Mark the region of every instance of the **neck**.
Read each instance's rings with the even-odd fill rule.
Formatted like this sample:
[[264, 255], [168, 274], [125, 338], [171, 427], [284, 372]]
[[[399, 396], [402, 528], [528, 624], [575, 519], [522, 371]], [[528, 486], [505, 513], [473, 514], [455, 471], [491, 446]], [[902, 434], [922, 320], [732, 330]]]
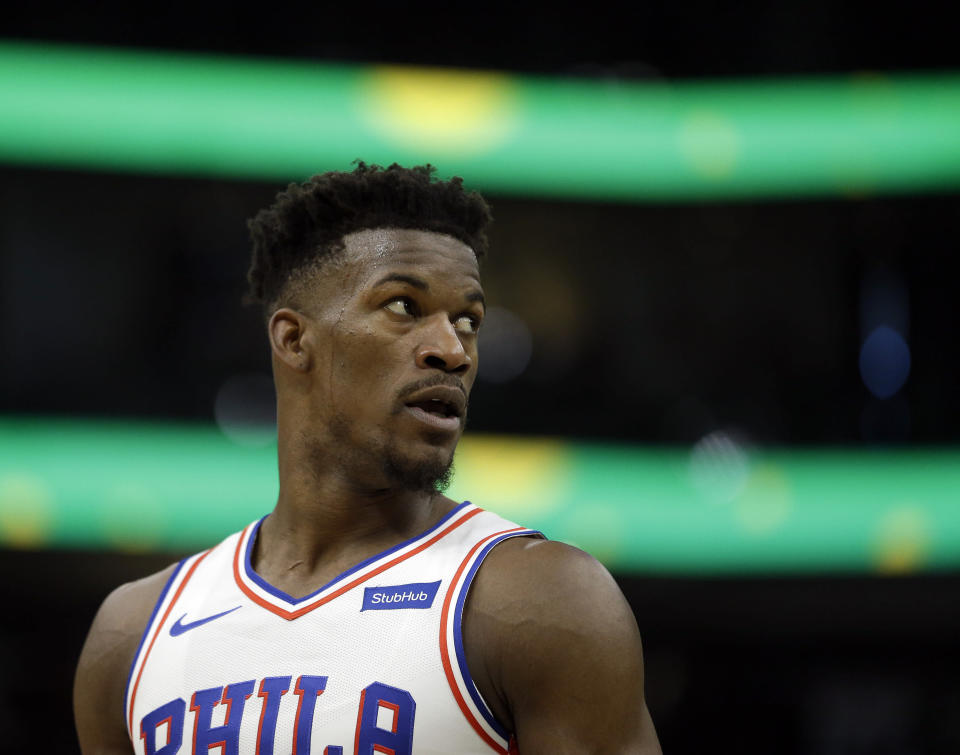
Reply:
[[440, 519], [455, 503], [439, 493], [399, 490], [380, 479], [378, 485], [362, 484], [356, 480], [375, 480], [383, 474], [352, 474], [340, 464], [325, 464], [303, 445], [282, 434], [279, 440], [280, 491], [276, 508], [265, 520], [259, 531], [253, 555], [253, 568], [273, 585], [291, 594], [307, 594], [338, 574], [363, 560], [418, 534]]

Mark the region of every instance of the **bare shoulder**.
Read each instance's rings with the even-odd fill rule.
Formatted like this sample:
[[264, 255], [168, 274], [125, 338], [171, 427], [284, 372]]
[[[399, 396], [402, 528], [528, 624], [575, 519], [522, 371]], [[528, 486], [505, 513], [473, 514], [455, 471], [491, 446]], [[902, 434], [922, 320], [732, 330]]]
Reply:
[[106, 598], [97, 613], [88, 636], [88, 642], [99, 634], [104, 633], [115, 635], [119, 633], [125, 636], [130, 633], [136, 633], [138, 644], [143, 631], [160, 595], [177, 565], [172, 563], [169, 567], [143, 578], [121, 585], [113, 590]]
[[110, 755], [132, 752], [124, 718], [123, 703], [129, 670], [155, 605], [176, 567], [175, 564], [159, 572], [139, 580], [122, 585], [108, 595], [96, 615], [87, 636], [78, 664], [74, 685], [74, 714], [82, 752], [88, 754]]
[[639, 634], [633, 612], [614, 579], [602, 564], [584, 551], [561, 542], [528, 538], [515, 538], [502, 543], [490, 553], [477, 575], [471, 596], [475, 610], [482, 614], [497, 614], [501, 620], [524, 626], [519, 636], [543, 642], [545, 632], [562, 630], [582, 635], [584, 642], [592, 645], [614, 637], [640, 650]]
[[477, 575], [469, 596], [464, 628], [470, 667], [490, 707], [505, 726], [515, 732], [522, 753], [659, 753], [659, 745], [645, 704], [642, 644], [633, 612], [608, 570], [588, 553], [564, 543], [516, 537], [493, 548]]

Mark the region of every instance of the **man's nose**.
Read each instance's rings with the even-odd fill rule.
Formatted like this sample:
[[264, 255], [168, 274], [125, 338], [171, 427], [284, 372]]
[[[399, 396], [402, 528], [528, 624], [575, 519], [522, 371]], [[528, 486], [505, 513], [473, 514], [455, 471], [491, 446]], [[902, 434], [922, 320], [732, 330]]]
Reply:
[[421, 330], [422, 338], [416, 352], [416, 362], [418, 367], [425, 369], [433, 368], [456, 374], [463, 374], [468, 372], [473, 363], [473, 359], [465, 349], [459, 335], [450, 320], [441, 312], [424, 319]]

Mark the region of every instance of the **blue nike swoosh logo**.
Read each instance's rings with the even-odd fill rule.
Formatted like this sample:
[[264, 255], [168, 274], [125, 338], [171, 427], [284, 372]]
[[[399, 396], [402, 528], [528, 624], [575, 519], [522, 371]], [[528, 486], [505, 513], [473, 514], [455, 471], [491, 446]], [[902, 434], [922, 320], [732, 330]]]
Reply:
[[237, 606], [232, 609], [191, 622], [184, 624], [182, 619], [186, 618], [186, 614], [180, 617], [169, 630], [170, 636], [178, 636], [190, 630], [222, 617], [240, 608], [242, 606]]

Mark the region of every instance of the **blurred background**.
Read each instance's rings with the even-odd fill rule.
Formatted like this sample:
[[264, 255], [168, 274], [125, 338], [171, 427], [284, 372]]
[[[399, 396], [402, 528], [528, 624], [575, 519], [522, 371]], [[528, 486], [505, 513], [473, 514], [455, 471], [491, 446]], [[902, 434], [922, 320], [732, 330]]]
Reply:
[[667, 753], [950, 753], [960, 751], [960, 513], [958, 239], [960, 235], [960, 61], [953, 27], [921, 3], [894, 10], [815, 0], [737, 6], [693, 0], [675, 5], [582, 8], [371, 4], [148, 11], [109, 4], [96, 13], [62, 3], [7, 8], [0, 32], [0, 550], [4, 618], [0, 626], [0, 752], [75, 752], [69, 697], [74, 663], [95, 610], [110, 589], [217, 541], [272, 508], [276, 493], [273, 398], [266, 341], [258, 312], [241, 306], [248, 252], [245, 222], [289, 181], [363, 161], [434, 164], [489, 197], [496, 221], [483, 277], [491, 308], [481, 336], [482, 366], [452, 493], [585, 548], [607, 564], [631, 602], [646, 644], [648, 703]]

